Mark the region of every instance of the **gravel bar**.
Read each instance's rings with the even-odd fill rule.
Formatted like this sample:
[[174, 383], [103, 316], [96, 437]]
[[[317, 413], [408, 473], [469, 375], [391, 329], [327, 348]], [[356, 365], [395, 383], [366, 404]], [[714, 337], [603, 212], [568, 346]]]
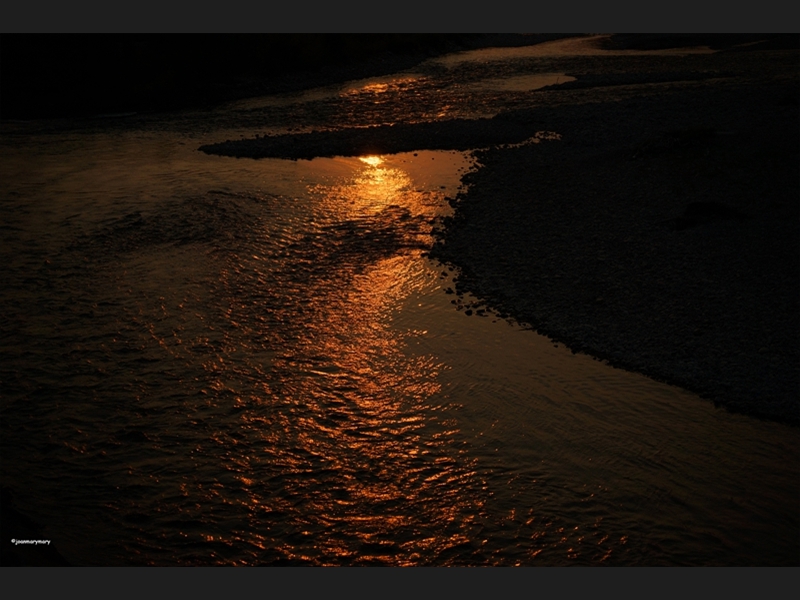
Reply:
[[797, 425], [799, 419], [800, 311], [800, 114], [795, 85], [707, 86], [617, 102], [564, 107], [536, 113], [562, 139], [514, 148], [496, 148], [477, 152], [482, 168], [465, 178], [470, 188], [456, 199], [455, 216], [447, 221], [432, 255], [460, 268], [458, 291], [471, 293], [500, 314], [510, 316], [575, 350], [693, 391], [732, 411]]

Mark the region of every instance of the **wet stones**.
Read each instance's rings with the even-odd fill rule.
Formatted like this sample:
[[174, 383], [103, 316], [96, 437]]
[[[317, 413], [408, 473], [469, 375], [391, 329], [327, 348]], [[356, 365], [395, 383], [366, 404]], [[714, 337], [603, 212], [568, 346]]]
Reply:
[[[507, 315], [560, 343], [622, 367], [692, 390], [732, 410], [798, 424], [798, 299], [800, 295], [800, 219], [798, 213], [797, 111], [763, 110], [774, 92], [759, 85], [734, 89], [714, 85], [646, 98], [550, 109], [547, 127], [562, 132], [562, 141], [525, 147], [488, 149], [477, 153], [481, 168], [468, 176], [469, 182], [432, 251], [434, 257], [461, 268], [457, 290], [483, 300], [499, 315]], [[460, 299], [455, 308], [477, 314], [478, 308]], [[647, 148], [634, 160], [630, 149]]]
[[469, 150], [474, 148], [521, 142], [536, 134], [536, 125], [511, 118], [505, 113], [491, 119], [453, 119], [445, 121], [407, 124], [394, 124], [363, 128], [348, 128], [330, 131], [314, 131], [307, 133], [287, 134], [229, 141], [201, 146], [199, 150], [207, 154], [245, 158], [311, 159], [316, 157], [355, 156], [367, 154], [385, 154], [426, 150]]

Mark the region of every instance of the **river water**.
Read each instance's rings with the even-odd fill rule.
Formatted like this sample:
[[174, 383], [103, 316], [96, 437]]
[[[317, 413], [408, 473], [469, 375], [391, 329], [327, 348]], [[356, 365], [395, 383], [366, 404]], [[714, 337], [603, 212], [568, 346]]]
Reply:
[[489, 313], [467, 315], [450, 292], [454, 272], [427, 257], [437, 219], [448, 214], [464, 173], [477, 167], [469, 153], [435, 151], [303, 161], [232, 159], [199, 153], [200, 144], [264, 133], [493, 114], [507, 105], [544, 102], [530, 90], [568, 80], [555, 59], [581, 52], [575, 42], [555, 42], [537, 54], [529, 49], [479, 51], [427, 62], [413, 71], [291, 95], [237, 102], [213, 111], [52, 126], [33, 123], [8, 125], [0, 145], [2, 342], [2, 482], [70, 563], [84, 565], [343, 565], [798, 564], [800, 480], [798, 430], [723, 412], [693, 394], [597, 362]]

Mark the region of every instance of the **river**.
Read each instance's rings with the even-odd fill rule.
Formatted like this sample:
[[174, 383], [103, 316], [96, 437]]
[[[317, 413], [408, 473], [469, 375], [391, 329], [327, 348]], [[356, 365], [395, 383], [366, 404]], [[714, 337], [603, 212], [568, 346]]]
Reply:
[[482, 50], [433, 60], [407, 72], [295, 94], [241, 101], [211, 111], [98, 119], [65, 124], [7, 123], [0, 145], [2, 341], [0, 345], [3, 484], [70, 563], [78, 565], [795, 565], [798, 559], [800, 448], [796, 429], [725, 412], [689, 392], [617, 369], [570, 350], [486, 310], [469, 314], [453, 293], [453, 270], [428, 258], [434, 232], [467, 172], [478, 168], [469, 152], [428, 151], [302, 161], [213, 157], [196, 150], [201, 144], [244, 136], [496, 114], [500, 109], [548, 101], [530, 91], [569, 80], [556, 60], [581, 51], [573, 40], [531, 49]]

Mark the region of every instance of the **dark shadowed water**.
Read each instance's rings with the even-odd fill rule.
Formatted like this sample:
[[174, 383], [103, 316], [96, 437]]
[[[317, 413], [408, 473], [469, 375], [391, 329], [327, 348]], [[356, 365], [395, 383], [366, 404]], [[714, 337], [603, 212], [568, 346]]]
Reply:
[[548, 101], [530, 90], [568, 81], [559, 62], [581, 52], [572, 40], [532, 49], [482, 51], [431, 61], [410, 72], [301, 94], [235, 103], [210, 114], [186, 113], [121, 126], [101, 123], [53, 132], [31, 123], [9, 126], [0, 144], [1, 278], [2, 481], [69, 562], [84, 565], [306, 564], [339, 565], [798, 564], [800, 445], [796, 429], [729, 414], [690, 393], [604, 365], [491, 315], [467, 315], [453, 303], [451, 270], [427, 259], [433, 229], [473, 163], [468, 153], [436, 152], [300, 161], [231, 159], [197, 152], [200, 144], [256, 133], [492, 114], [505, 107]]

